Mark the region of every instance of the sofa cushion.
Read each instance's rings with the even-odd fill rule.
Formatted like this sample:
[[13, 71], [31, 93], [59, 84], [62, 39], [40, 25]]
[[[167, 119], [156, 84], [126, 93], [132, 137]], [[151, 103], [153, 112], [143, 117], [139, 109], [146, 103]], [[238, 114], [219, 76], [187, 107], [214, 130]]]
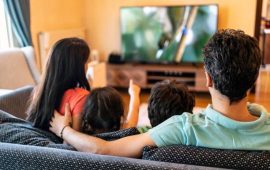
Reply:
[[32, 127], [30, 123], [22, 119], [20, 119], [5, 112], [1, 110], [0, 111], [0, 142], [9, 143], [13, 143], [26, 145], [43, 146], [63, 149], [74, 150], [74, 148], [68, 145], [64, 144], [62, 144], [62, 140], [56, 136], [52, 133], [45, 131]]
[[200, 147], [179, 145], [171, 145], [173, 146], [159, 147], [161, 148], [153, 147], [146, 146], [143, 150], [143, 154], [142, 159], [158, 161], [168, 162], [197, 165], [203, 166], [216, 167], [238, 169], [270, 169], [270, 151], [251, 151], [231, 150], [213, 149]]

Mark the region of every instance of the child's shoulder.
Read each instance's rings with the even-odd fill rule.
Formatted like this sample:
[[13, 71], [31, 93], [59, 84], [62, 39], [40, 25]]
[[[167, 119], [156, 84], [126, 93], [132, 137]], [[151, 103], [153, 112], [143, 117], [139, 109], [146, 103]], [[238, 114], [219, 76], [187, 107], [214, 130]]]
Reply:
[[73, 89], [72, 89], [74, 93], [84, 95], [88, 95], [90, 92], [88, 90], [81, 88], [77, 87]]
[[76, 87], [77, 88], [72, 88], [65, 91], [64, 96], [71, 96], [69, 97], [74, 96], [79, 96], [84, 95], [82, 96], [87, 95], [90, 93], [88, 90], [82, 88]]
[[82, 88], [74, 88], [72, 92], [69, 93], [72, 93], [72, 97], [71, 95], [70, 99], [74, 104], [75, 105], [79, 102], [84, 99], [86, 99], [87, 96], [90, 92], [89, 91]]
[[64, 113], [65, 104], [68, 103], [70, 104], [71, 111], [73, 112], [73, 109], [74, 111], [76, 105], [78, 105], [78, 103], [83, 102], [84, 104], [84, 101], [89, 93], [90, 93], [89, 91], [82, 88], [76, 88], [78, 87], [74, 88], [73, 88], [66, 90], [62, 98], [59, 111], [60, 113]]

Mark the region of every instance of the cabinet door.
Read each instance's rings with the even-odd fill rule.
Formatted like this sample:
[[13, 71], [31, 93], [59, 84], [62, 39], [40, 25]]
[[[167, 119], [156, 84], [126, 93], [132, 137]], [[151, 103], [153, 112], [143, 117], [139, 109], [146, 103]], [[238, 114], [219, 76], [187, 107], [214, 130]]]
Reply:
[[129, 85], [129, 80], [132, 79], [133, 79], [134, 83], [138, 84], [139, 86], [143, 88], [146, 87], [146, 75], [145, 71], [136, 69], [129, 68], [131, 69], [122, 69], [110, 68], [109, 70], [108, 68], [107, 75], [108, 85], [118, 87], [128, 87]]
[[270, 32], [268, 31], [269, 32], [265, 32], [264, 35], [264, 44], [263, 51], [264, 49], [263, 58], [263, 63], [266, 64], [270, 64]]

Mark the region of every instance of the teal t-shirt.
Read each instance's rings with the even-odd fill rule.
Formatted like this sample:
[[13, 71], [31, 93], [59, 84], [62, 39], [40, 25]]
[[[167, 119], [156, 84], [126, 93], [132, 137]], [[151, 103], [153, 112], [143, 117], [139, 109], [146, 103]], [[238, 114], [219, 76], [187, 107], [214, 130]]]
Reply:
[[181, 115], [174, 116], [170, 118], [161, 124], [149, 130], [148, 134], [149, 132], [151, 138], [157, 146], [164, 146], [176, 144], [199, 146], [213, 148], [227, 149], [252, 150], [270, 150], [270, 117], [265, 108], [257, 104], [253, 105], [249, 103], [248, 108], [251, 114], [259, 116], [257, 120], [250, 122], [241, 122], [233, 120], [229, 118], [214, 110], [210, 104], [202, 113], [196, 114], [184, 113]]

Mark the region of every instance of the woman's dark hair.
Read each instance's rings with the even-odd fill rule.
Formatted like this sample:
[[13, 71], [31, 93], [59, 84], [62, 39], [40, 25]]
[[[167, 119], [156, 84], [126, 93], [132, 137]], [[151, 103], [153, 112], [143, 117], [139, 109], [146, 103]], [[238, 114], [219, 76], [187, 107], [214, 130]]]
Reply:
[[120, 95], [114, 88], [108, 87], [102, 87], [104, 88], [99, 88], [93, 89], [87, 98], [82, 114], [82, 125], [81, 130], [83, 133], [92, 134], [107, 132], [119, 130], [120, 129], [121, 121], [121, 116], [122, 118], [124, 112], [123, 103], [122, 99]]
[[28, 110], [28, 115], [27, 120], [33, 123], [33, 126], [46, 130], [48, 130], [50, 126], [49, 123], [54, 113], [54, 110], [59, 108], [61, 101], [63, 95], [65, 91], [72, 88], [79, 87], [90, 90], [90, 86], [87, 80], [85, 70], [85, 65], [89, 59], [90, 50], [87, 44], [84, 40], [77, 38], [66, 38], [58, 41], [53, 47], [47, 63], [45, 72], [42, 76], [41, 83], [37, 87], [33, 96], [33, 99]]
[[230, 29], [224, 29], [226, 30], [221, 30], [214, 34], [213, 36], [205, 46], [204, 49], [204, 59], [205, 69], [212, 79], [215, 89], [219, 91], [222, 94], [228, 97], [231, 103], [236, 102], [242, 99], [247, 96], [247, 91], [253, 86], [258, 76], [260, 66], [261, 62], [261, 52], [259, 48], [258, 43], [256, 39], [244, 33], [243, 31]]
[[193, 108], [195, 104], [195, 100], [193, 95], [188, 91], [187, 87], [182, 84], [177, 83], [173, 81], [166, 80], [161, 82], [157, 83], [152, 87], [148, 103], [148, 114], [150, 121], [152, 127], [154, 127], [161, 123], [167, 119], [175, 115], [181, 115], [183, 112], [187, 112], [192, 113]]

